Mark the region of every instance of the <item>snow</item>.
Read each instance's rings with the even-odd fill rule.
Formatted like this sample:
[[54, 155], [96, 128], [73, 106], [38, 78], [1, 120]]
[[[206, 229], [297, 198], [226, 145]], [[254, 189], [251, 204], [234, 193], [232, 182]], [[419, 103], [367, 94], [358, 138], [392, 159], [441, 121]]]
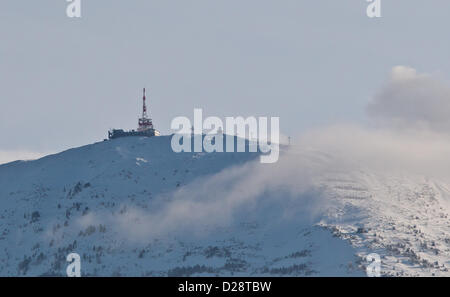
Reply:
[[[258, 153], [173, 153], [170, 147], [170, 135], [152, 138], [130, 137], [96, 143], [28, 162], [14, 162], [0, 166], [0, 276], [16, 276], [64, 275], [67, 264], [65, 257], [73, 251], [81, 255], [82, 275], [165, 276], [183, 275], [260, 276], [365, 276], [365, 255], [375, 252], [382, 256], [382, 275], [448, 275], [450, 235], [448, 216], [450, 201], [449, 185], [444, 182], [417, 176], [394, 176], [364, 171], [339, 172], [333, 171], [314, 176], [311, 187], [318, 190], [307, 193], [321, 206], [319, 214], [311, 215], [311, 208], [297, 192], [269, 191], [256, 192], [257, 199], [236, 203], [237, 196], [217, 204], [227, 190], [240, 189], [244, 198], [253, 187], [265, 188], [263, 184], [253, 183], [228, 173], [251, 171], [259, 161]], [[303, 158], [317, 162], [326, 162], [327, 157], [315, 152], [298, 152]], [[172, 220], [166, 217], [175, 214], [179, 220]], [[280, 154], [289, 154], [285, 146]], [[232, 203], [238, 207], [227, 208]], [[214, 209], [219, 204], [221, 212]], [[202, 212], [210, 209], [209, 215]], [[242, 182], [245, 187], [237, 187]]]

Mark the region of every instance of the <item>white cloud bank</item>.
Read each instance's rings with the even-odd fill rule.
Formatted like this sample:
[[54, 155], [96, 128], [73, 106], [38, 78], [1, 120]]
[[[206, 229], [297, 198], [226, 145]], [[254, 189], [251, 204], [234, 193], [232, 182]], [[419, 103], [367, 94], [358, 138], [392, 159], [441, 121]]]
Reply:
[[48, 153], [44, 153], [34, 152], [19, 150], [16, 150], [12, 151], [0, 151], [0, 165], [18, 160], [32, 160], [40, 158], [44, 156], [48, 155]]
[[[319, 211], [315, 205], [322, 204], [320, 191], [311, 188], [313, 181], [309, 179], [316, 175], [314, 171], [319, 169], [315, 161], [303, 156], [296, 156], [292, 158], [284, 158], [273, 164], [262, 164], [258, 161], [250, 162], [243, 165], [227, 169], [208, 177], [202, 178], [172, 193], [169, 201], [163, 196], [155, 197], [147, 211], [128, 205], [120, 206], [123, 211], [112, 214], [96, 214], [94, 218], [90, 216], [88, 224], [91, 224], [93, 220], [98, 224], [103, 222], [112, 227], [126, 239], [132, 241], [143, 241], [171, 234], [197, 236], [208, 233], [208, 228], [227, 226], [235, 221], [250, 220], [253, 213], [260, 213], [261, 208], [271, 209], [266, 215], [277, 214], [269, 220], [274, 224], [277, 220], [294, 219], [311, 222]], [[80, 221], [81, 227], [86, 228], [86, 222]], [[301, 217], [295, 218], [299, 213], [303, 213]]]
[[386, 85], [380, 90], [369, 104], [367, 108], [368, 114], [380, 124], [403, 129], [414, 129], [421, 128], [444, 132], [450, 132], [450, 86], [444, 82], [428, 74], [420, 74], [413, 68], [402, 66], [397, 66], [392, 69], [390, 78]]
[[272, 221], [290, 219], [313, 220], [318, 218], [323, 210], [327, 208], [327, 198], [318, 190], [316, 181], [325, 175], [335, 172], [351, 173], [361, 170], [373, 173], [419, 175], [449, 180], [450, 176], [450, 87], [426, 74], [419, 74], [412, 68], [400, 66], [392, 69], [391, 77], [388, 82], [368, 106], [369, 115], [379, 123], [381, 128], [371, 129], [354, 125], [337, 125], [308, 132], [297, 138], [298, 143], [289, 147], [275, 164], [248, 163], [242, 166], [232, 168], [190, 184], [173, 193], [169, 202], [157, 196], [155, 205], [151, 211], [144, 211], [131, 207], [125, 212], [110, 217], [108, 222], [129, 240], [145, 240], [175, 232], [192, 234], [204, 232], [204, 226], [211, 226], [232, 224], [238, 215], [250, 218], [253, 214], [264, 215], [277, 214], [265, 219]]

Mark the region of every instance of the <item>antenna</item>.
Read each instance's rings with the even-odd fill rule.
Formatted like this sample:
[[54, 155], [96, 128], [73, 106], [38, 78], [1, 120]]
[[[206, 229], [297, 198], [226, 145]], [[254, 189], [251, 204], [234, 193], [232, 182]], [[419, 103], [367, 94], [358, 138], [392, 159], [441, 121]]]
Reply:
[[142, 131], [150, 129], [154, 129], [153, 128], [152, 120], [148, 117], [147, 113], [146, 102], [146, 90], [147, 89], [143, 88], [143, 103], [142, 118], [139, 119], [138, 124], [138, 131]]
[[144, 87], [143, 92], [143, 109], [142, 118], [147, 118], [147, 114], [146, 101], [146, 90]]

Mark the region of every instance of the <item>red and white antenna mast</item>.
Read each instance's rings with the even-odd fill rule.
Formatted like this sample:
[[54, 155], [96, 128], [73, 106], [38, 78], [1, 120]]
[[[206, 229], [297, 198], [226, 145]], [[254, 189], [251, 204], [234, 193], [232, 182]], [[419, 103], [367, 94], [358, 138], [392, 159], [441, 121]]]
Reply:
[[143, 109], [142, 118], [147, 118], [146, 100], [146, 90], [144, 87], [143, 92]]
[[152, 120], [148, 117], [147, 113], [146, 102], [146, 90], [144, 87], [143, 92], [143, 105], [142, 118], [139, 119], [138, 124], [138, 131], [142, 131], [150, 129], [154, 129], [153, 128]]

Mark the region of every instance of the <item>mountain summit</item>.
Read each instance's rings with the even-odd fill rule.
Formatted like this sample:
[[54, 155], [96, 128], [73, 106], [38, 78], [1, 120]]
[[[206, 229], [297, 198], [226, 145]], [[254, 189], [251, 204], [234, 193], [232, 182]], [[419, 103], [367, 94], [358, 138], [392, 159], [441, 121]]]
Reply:
[[[174, 153], [170, 148], [171, 137], [127, 137], [88, 145], [32, 161], [18, 161], [0, 166], [0, 275], [50, 276], [65, 276], [67, 254], [78, 253], [81, 257], [81, 273], [85, 276], [177, 276], [216, 275], [267, 276], [272, 275], [295, 276], [365, 276], [366, 255], [375, 252], [381, 255], [382, 275], [448, 275], [450, 230], [448, 223], [449, 191], [445, 184], [417, 177], [383, 176], [363, 171], [339, 172], [328, 167], [331, 157], [318, 152], [302, 151], [289, 147], [282, 148], [279, 164], [259, 164], [257, 153]], [[312, 174], [317, 167], [327, 167], [329, 171]]]

